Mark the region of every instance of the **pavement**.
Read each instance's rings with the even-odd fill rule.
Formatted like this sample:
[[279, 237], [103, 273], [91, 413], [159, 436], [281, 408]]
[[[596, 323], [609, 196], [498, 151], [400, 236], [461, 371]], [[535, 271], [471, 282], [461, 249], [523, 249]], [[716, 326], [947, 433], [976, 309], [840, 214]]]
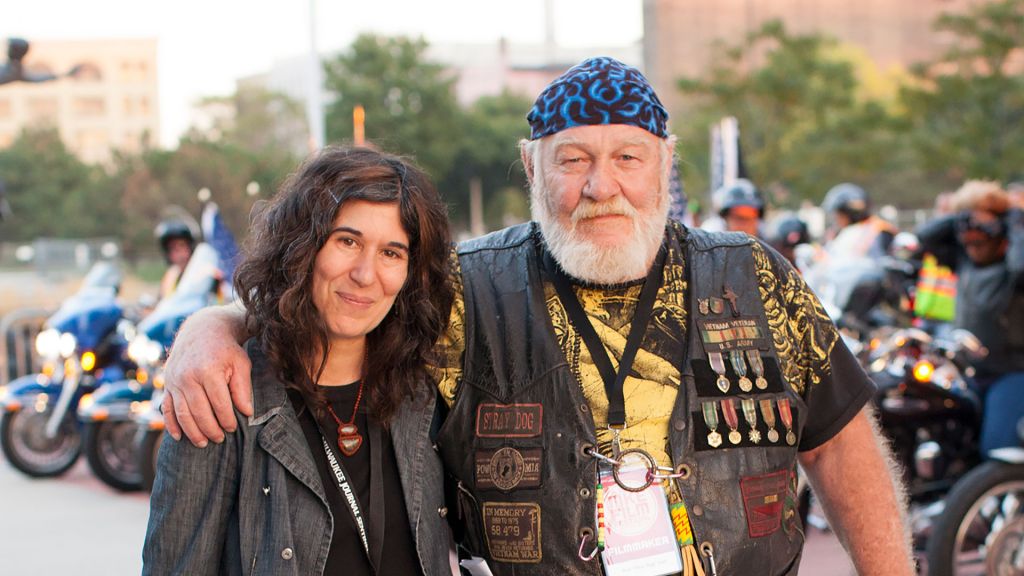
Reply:
[[[80, 461], [62, 478], [41, 480], [31, 479], [21, 474], [0, 456], [0, 574], [7, 576], [48, 576], [62, 574], [81, 576], [114, 576], [139, 574], [142, 566], [141, 554], [148, 517], [148, 494], [118, 492], [108, 487], [93, 476], [84, 461]], [[808, 527], [807, 542], [800, 571], [801, 575], [820, 576], [845, 576], [855, 574], [847, 555], [832, 534]]]

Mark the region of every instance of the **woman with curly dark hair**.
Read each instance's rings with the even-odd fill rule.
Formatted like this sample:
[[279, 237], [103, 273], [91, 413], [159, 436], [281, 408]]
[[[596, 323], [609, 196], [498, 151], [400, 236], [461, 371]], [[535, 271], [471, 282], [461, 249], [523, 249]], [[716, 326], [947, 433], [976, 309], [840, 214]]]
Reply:
[[201, 450], [186, 442], [166, 442], [161, 450], [144, 553], [145, 574], [435, 574], [448, 572], [448, 533], [442, 515], [441, 465], [428, 440], [436, 392], [424, 368], [447, 321], [452, 298], [447, 266], [451, 241], [443, 203], [423, 172], [401, 159], [369, 149], [329, 147], [309, 159], [258, 214], [234, 281], [253, 337], [245, 347], [252, 363], [254, 416], [239, 415], [239, 429], [222, 443]]

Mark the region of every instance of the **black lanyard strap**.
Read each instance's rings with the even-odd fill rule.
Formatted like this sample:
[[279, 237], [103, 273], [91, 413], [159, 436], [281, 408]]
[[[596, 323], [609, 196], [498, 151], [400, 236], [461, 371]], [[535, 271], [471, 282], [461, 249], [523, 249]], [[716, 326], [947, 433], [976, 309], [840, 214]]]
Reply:
[[368, 556], [370, 555], [367, 535], [363, 515], [354, 490], [347, 478], [329, 443], [321, 433], [321, 437], [327, 458], [329, 466], [335, 477], [344, 499], [356, 523], [363, 546]]
[[657, 293], [662, 284], [664, 263], [667, 250], [663, 244], [643, 284], [617, 373], [613, 368], [606, 350], [572, 288], [570, 280], [557, 264], [549, 252], [545, 251], [545, 265], [559, 297], [571, 322], [585, 343], [603, 380], [608, 402], [608, 424], [610, 428], [621, 429], [625, 427], [626, 413], [623, 388], [625, 379], [630, 372], [637, 352], [641, 344], [652, 314]]

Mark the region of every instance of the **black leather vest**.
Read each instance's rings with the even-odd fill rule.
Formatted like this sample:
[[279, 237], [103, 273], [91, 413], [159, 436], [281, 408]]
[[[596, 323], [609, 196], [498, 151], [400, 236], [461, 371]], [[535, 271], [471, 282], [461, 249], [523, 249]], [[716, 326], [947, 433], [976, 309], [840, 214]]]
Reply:
[[[539, 228], [530, 222], [461, 244], [458, 252], [464, 286], [466, 352], [456, 400], [438, 436], [438, 447], [447, 470], [458, 480], [458, 515], [465, 526], [466, 544], [474, 554], [486, 558], [493, 574], [602, 574], [599, 557], [586, 562], [577, 557], [582, 537], [595, 531], [596, 462], [583, 451], [595, 444], [595, 426], [588, 404], [558, 344], [547, 310], [541, 273]], [[776, 421], [777, 443], [748, 441], [751, 430], [741, 413], [737, 376], [729, 366], [727, 375], [733, 383], [730, 395], [720, 393], [701, 337], [723, 326], [715, 320], [753, 324], [762, 339], [742, 344], [761, 346], [769, 388], [741, 395], [758, 400], [790, 399], [796, 435], [805, 419], [802, 400], [783, 379], [775, 359], [780, 334], [769, 327], [759, 289], [749, 237], [737, 234], [715, 234], [672, 226], [669, 232], [684, 250], [688, 280], [688, 350], [677, 351], [688, 359], [668, 430], [670, 451], [675, 468], [685, 476], [675, 481], [689, 509], [695, 537], [708, 567], [711, 553], [719, 575], [765, 575], [796, 574], [803, 538], [791, 491], [795, 482], [796, 446], [785, 443], [786, 427]], [[734, 397], [743, 443], [710, 448], [701, 409], [702, 401]], [[721, 297], [725, 286], [736, 294], [737, 319], [727, 303], [721, 313], [697, 313], [697, 299]], [[724, 438], [730, 432], [723, 419], [717, 428]], [[763, 437], [769, 431], [762, 418], [757, 426]]]

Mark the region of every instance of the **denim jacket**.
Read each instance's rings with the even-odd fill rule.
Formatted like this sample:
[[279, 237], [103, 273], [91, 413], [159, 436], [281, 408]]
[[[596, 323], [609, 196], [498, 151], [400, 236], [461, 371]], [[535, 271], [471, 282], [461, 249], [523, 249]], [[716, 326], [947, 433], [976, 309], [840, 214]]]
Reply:
[[[252, 342], [246, 347], [252, 361], [253, 417], [236, 414], [242, 424], [222, 442], [199, 449], [186, 441], [176, 442], [167, 437], [161, 446], [143, 557], [143, 574], [303, 575], [318, 575], [324, 572], [334, 524], [315, 462], [284, 388], [258, 346]], [[443, 479], [439, 457], [430, 447], [429, 431], [434, 411], [435, 394], [425, 385], [415, 399], [404, 402], [392, 421], [391, 430], [407, 510], [422, 570], [428, 576], [450, 573], [448, 554], [450, 536], [444, 516]]]

